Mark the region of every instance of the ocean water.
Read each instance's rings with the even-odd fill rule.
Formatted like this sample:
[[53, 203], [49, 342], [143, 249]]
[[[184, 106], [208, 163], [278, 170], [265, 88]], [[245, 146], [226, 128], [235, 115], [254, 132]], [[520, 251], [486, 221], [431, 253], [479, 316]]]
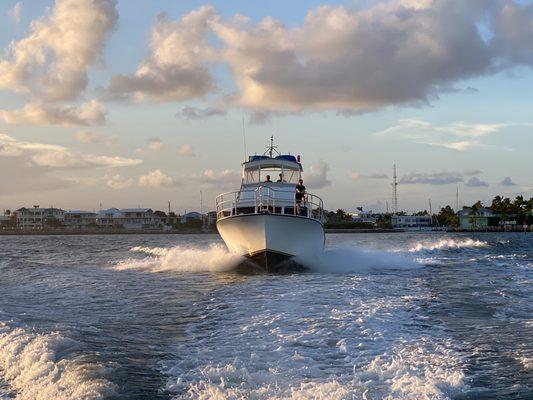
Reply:
[[394, 234], [340, 234], [327, 236], [327, 249], [320, 259], [300, 260], [310, 267], [309, 272], [280, 275], [243, 275], [232, 271], [241, 260], [229, 254], [217, 235], [0, 236], [0, 400], [13, 399], [415, 399], [533, 399], [533, 235], [520, 233], [494, 234], [398, 233]]

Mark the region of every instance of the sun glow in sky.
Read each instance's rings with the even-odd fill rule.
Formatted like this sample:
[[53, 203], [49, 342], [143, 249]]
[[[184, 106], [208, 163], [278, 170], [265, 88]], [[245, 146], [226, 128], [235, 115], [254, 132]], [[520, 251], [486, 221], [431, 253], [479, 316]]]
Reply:
[[302, 155], [307, 187], [324, 198], [327, 209], [363, 207], [382, 212], [390, 198], [392, 164], [397, 163], [399, 179], [399, 208], [409, 210], [425, 209], [431, 197], [434, 208], [454, 203], [458, 187], [462, 204], [490, 200], [495, 194], [533, 196], [533, 2], [510, 0], [429, 0], [252, 2], [248, 1], [138, 1], [88, 0], [0, 1], [0, 167], [0, 209], [37, 205], [77, 209], [144, 206], [164, 210], [169, 200], [177, 213], [199, 208], [200, 190], [208, 207], [212, 208], [216, 194], [239, 188], [243, 146], [242, 126], [245, 119], [247, 152], [262, 154], [272, 133], [281, 151]]

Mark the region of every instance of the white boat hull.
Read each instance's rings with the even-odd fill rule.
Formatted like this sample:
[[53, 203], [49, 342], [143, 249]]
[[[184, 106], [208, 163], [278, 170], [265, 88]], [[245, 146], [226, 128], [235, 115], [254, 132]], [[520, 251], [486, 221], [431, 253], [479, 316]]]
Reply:
[[278, 214], [243, 214], [245, 215], [232, 216], [221, 219], [217, 222], [217, 228], [230, 251], [235, 254], [247, 256], [256, 264], [267, 271], [274, 271], [278, 269], [278, 264], [289, 258], [300, 256], [312, 257], [317, 256], [323, 251], [325, 238], [323, 226], [318, 220], [297, 216]]

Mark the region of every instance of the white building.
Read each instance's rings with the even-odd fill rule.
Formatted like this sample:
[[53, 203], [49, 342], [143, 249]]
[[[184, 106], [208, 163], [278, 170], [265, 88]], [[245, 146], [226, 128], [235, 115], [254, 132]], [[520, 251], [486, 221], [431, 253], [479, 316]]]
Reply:
[[365, 223], [374, 225], [377, 223], [377, 219], [373, 216], [371, 212], [364, 211], [360, 210], [357, 211], [357, 212], [349, 214], [351, 215], [352, 222]]
[[132, 208], [120, 209], [112, 208], [107, 210], [103, 210], [98, 213], [97, 220], [97, 225], [106, 228], [116, 228], [140, 230], [143, 229], [154, 229], [161, 228], [163, 223], [160, 217], [154, 214], [153, 210], [148, 208]]
[[196, 220], [203, 221], [204, 217], [201, 213], [193, 211], [185, 214], [181, 216], [181, 223], [183, 224], [187, 223], [188, 220]]
[[37, 205], [32, 208], [21, 208], [16, 211], [17, 228], [22, 229], [42, 229], [49, 226], [54, 226], [63, 222], [64, 214], [64, 210], [56, 208], [41, 208]]
[[72, 210], [64, 213], [63, 225], [68, 228], [73, 229], [84, 229], [91, 226], [96, 226], [97, 214], [93, 212], [78, 210]]
[[415, 215], [393, 215], [391, 219], [392, 227], [396, 229], [421, 229], [428, 228], [432, 226], [432, 217], [428, 215], [423, 215], [419, 216]]

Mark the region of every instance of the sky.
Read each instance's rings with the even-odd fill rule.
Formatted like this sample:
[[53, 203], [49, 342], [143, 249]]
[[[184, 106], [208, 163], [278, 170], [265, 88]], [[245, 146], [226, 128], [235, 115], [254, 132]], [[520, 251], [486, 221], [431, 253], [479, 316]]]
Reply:
[[263, 153], [272, 134], [281, 152], [301, 155], [307, 189], [323, 198], [327, 209], [361, 207], [378, 212], [391, 205], [392, 164], [397, 164], [399, 209], [409, 211], [428, 209], [430, 198], [434, 210], [454, 202], [458, 189], [460, 207], [481, 200], [487, 203], [496, 195], [533, 197], [533, 1], [487, 0], [282, 1], [257, 2], [230, 0], [209, 1], [42, 0], [22, 1], [0, 0], [0, 210], [35, 205], [91, 210], [113, 207], [145, 207], [166, 210], [170, 200], [172, 211], [181, 212], [213, 208], [216, 194], [239, 189], [241, 164], [246, 154]]

